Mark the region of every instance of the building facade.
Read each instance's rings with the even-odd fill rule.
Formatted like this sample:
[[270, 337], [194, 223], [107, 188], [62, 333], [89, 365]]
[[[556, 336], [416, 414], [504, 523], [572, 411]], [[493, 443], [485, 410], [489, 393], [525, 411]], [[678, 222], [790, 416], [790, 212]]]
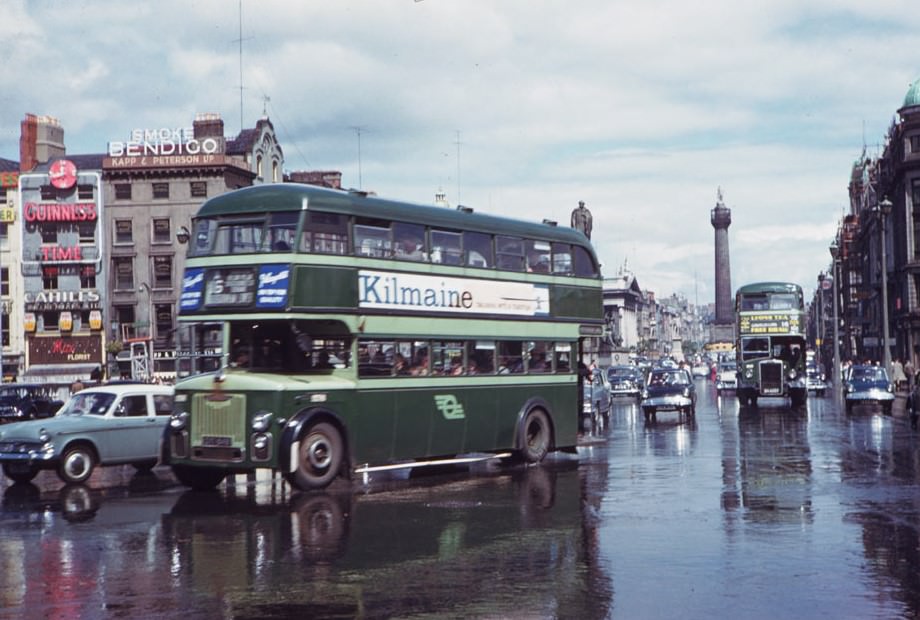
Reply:
[[110, 141], [106, 154], [66, 155], [63, 129], [55, 118], [27, 115], [22, 124], [19, 163], [1, 160], [0, 241], [0, 268], [4, 277], [0, 302], [9, 302], [3, 315], [4, 379], [66, 383], [78, 378], [86, 380], [94, 369], [105, 368], [110, 376], [137, 375], [136, 357], [142, 358], [143, 377], [169, 380], [175, 377], [175, 344], [176, 310], [192, 216], [208, 197], [256, 183], [283, 181], [284, 155], [269, 119], [263, 118], [234, 138], [225, 138], [223, 121], [217, 114], [199, 114], [189, 128], [134, 129], [126, 139]]
[[890, 126], [880, 153], [875, 157], [862, 153], [852, 167], [849, 186], [849, 209], [840, 222], [834, 243], [838, 257], [831, 263], [830, 276], [836, 276], [841, 359], [881, 361], [884, 357], [884, 324], [887, 317], [889, 336], [889, 351], [892, 359], [911, 360], [915, 368], [920, 360], [920, 304], [917, 299], [920, 288], [920, 79], [911, 85]]

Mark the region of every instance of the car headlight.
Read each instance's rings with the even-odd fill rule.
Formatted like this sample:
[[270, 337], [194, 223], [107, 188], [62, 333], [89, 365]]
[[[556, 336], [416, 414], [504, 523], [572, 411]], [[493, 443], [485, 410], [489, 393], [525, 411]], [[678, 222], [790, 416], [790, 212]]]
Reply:
[[169, 425], [173, 431], [181, 431], [185, 429], [187, 425], [189, 416], [188, 412], [182, 410], [181, 412], [175, 413], [170, 416]]
[[750, 379], [754, 378], [753, 377], [753, 369], [751, 368], [746, 368], [744, 374], [745, 378]]
[[268, 430], [273, 416], [272, 412], [260, 411], [254, 415], [251, 425], [253, 431], [261, 433]]
[[649, 397], [648, 391], [644, 389], [641, 392], [641, 396], [644, 400], [645, 399]]
[[50, 442], [51, 438], [51, 434], [44, 428], [40, 428], [38, 436], [39, 441], [43, 444]]
[[690, 392], [689, 388], [684, 388], [683, 393], [683, 397], [688, 398], [690, 397]]
[[893, 384], [889, 383], [887, 386], [887, 390], [888, 392], [892, 392], [894, 391], [893, 386]]
[[797, 376], [797, 371], [793, 368], [792, 368], [788, 371], [787, 375], [790, 380], [794, 380]]

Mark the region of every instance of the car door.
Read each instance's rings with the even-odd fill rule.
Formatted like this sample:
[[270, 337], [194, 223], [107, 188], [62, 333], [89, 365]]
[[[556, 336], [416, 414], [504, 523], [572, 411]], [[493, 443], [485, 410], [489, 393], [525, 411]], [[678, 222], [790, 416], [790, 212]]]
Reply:
[[142, 393], [125, 393], [113, 410], [112, 426], [113, 432], [107, 433], [107, 442], [106, 451], [111, 461], [136, 461], [157, 458], [160, 435], [163, 427], [157, 422], [150, 394]]

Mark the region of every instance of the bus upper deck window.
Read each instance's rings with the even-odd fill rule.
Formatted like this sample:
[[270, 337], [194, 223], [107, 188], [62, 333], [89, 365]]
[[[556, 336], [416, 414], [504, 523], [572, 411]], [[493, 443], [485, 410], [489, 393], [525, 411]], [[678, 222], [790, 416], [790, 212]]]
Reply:
[[431, 262], [452, 265], [462, 265], [461, 235], [459, 233], [439, 230], [431, 230]]
[[497, 252], [497, 265], [499, 269], [514, 271], [524, 271], [524, 244], [522, 239], [514, 237], [499, 236], [496, 238]]
[[319, 212], [309, 212], [307, 218], [301, 238], [301, 251], [308, 252], [326, 254], [344, 255], [348, 253], [348, 222], [346, 216], [338, 214]]
[[552, 243], [552, 270], [553, 274], [571, 275], [573, 271], [572, 262], [571, 245], [560, 243]]
[[574, 267], [575, 276], [588, 277], [594, 277], [598, 275], [597, 267], [589, 252], [584, 247], [573, 245]]
[[492, 268], [493, 264], [492, 235], [487, 234], [467, 231], [463, 233], [463, 247], [466, 257], [466, 265], [475, 267]]
[[262, 250], [268, 252], [292, 252], [296, 244], [294, 243], [299, 216], [298, 212], [280, 212], [272, 214], [271, 218], [268, 224], [268, 230], [264, 242]]
[[394, 238], [394, 256], [398, 259], [402, 260], [423, 261], [426, 259], [425, 243], [425, 228], [423, 225], [398, 222], [394, 222], [392, 226]]
[[355, 245], [354, 249], [356, 256], [361, 256], [379, 258], [386, 258], [390, 256], [391, 250], [391, 246], [390, 229], [378, 226], [362, 225], [355, 224], [354, 229]]

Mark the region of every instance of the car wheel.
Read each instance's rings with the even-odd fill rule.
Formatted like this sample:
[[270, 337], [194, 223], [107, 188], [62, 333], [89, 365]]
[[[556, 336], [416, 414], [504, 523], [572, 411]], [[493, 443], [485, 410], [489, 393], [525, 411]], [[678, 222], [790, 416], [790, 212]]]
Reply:
[[215, 487], [225, 478], [226, 472], [220, 469], [207, 467], [194, 467], [179, 465], [172, 465], [171, 468], [174, 475], [180, 483], [195, 490], [202, 491], [212, 490]]
[[297, 469], [288, 476], [289, 481], [300, 490], [309, 490], [326, 488], [339, 473], [344, 457], [344, 444], [341, 434], [335, 426], [328, 422], [319, 422], [310, 426], [303, 435], [300, 441], [297, 455], [298, 463]]
[[66, 483], [84, 483], [91, 475], [95, 466], [95, 456], [93, 450], [87, 445], [81, 444], [76, 446], [68, 447], [64, 452], [58, 470], [59, 477]]
[[521, 442], [521, 454], [524, 460], [529, 463], [536, 463], [542, 461], [550, 449], [552, 438], [552, 431], [548, 415], [542, 409], [536, 408], [528, 412], [521, 427], [522, 431]]
[[2, 467], [5, 476], [16, 483], [27, 483], [32, 481], [38, 473], [39, 469], [33, 466], [27, 464], [13, 463], [4, 463]]

